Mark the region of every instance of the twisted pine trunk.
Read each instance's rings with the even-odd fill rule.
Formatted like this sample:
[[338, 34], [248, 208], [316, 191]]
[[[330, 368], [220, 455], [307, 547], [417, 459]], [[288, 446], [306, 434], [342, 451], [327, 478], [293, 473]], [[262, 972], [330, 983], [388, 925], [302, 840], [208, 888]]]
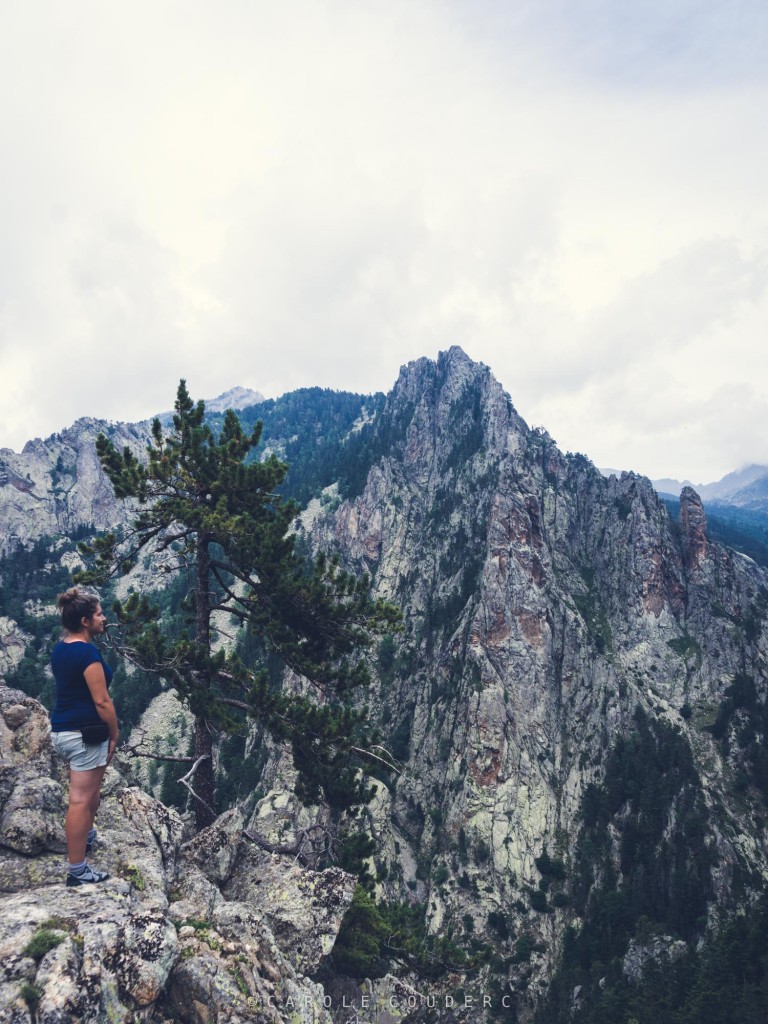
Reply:
[[[210, 825], [215, 819], [213, 748], [212, 734], [204, 712], [197, 710], [195, 714], [194, 749], [194, 759], [204, 757], [192, 779], [192, 786], [200, 799], [195, 800], [196, 827], [198, 831]], [[211, 537], [203, 535], [199, 537], [196, 555], [196, 641], [204, 651], [210, 651], [210, 593], [209, 582], [210, 564], [209, 547]], [[209, 691], [213, 681], [201, 674], [200, 686]]]

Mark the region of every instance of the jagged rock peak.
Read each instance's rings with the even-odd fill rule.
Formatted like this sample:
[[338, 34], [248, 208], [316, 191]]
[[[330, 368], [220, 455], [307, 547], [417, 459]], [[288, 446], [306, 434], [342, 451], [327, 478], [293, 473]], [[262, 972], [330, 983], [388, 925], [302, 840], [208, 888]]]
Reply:
[[[51, 444], [60, 443], [67, 445], [85, 439], [95, 439], [97, 435], [110, 427], [110, 421], [89, 417], [81, 417], [69, 426], [48, 436], [44, 439], [39, 437], [33, 438], [26, 442], [20, 455], [36, 455], [46, 450]], [[17, 454], [11, 449], [1, 449], [4, 455], [12, 457]]]
[[[510, 943], [525, 935], [543, 951], [525, 970], [529, 992], [550, 975], [568, 922], [570, 894], [543, 898], [542, 865], [556, 847], [564, 879], [579, 879], [579, 845], [593, 793], [615, 772], [613, 754], [636, 732], [649, 744], [627, 775], [628, 782], [644, 769], [648, 750], [666, 747], [686, 764], [685, 796], [699, 807], [730, 770], [709, 728], [739, 673], [764, 691], [768, 604], [765, 573], [706, 539], [706, 520], [699, 496], [689, 488], [681, 496], [682, 528], [677, 530], [647, 477], [630, 472], [604, 479], [585, 456], [561, 454], [544, 430], [521, 430], [510, 402], [489, 371], [457, 348], [405, 366], [372, 433], [372, 463], [364, 488], [313, 520], [312, 545], [340, 552], [345, 565], [370, 573], [377, 595], [395, 601], [404, 611], [405, 630], [392, 641], [392, 657], [380, 672], [370, 703], [395, 740], [405, 771], [370, 811], [387, 898], [414, 897], [426, 905], [429, 932], [440, 933], [451, 922], [472, 921], [471, 932], [499, 945], [493, 922], [502, 911]], [[690, 891], [713, 908], [729, 905], [740, 859], [763, 863], [765, 832], [743, 815], [733, 842], [713, 814], [703, 849], [716, 849], [716, 871], [695, 860]], [[626, 961], [633, 977], [658, 961], [667, 947], [645, 944]], [[615, 835], [625, 827], [626, 800], [617, 800], [615, 821], [605, 833], [605, 866], [614, 864]], [[684, 819], [675, 796], [660, 819], [659, 837], [676, 836]], [[598, 888], [601, 868], [590, 866], [582, 877], [585, 888]], [[435, 874], [418, 868], [432, 862]]]
[[698, 493], [691, 486], [687, 486], [682, 489], [680, 496], [680, 517], [685, 537], [687, 559], [690, 567], [696, 568], [707, 554], [708, 547], [707, 532], [707, 520], [702, 501]]
[[466, 384], [469, 380], [486, 379], [494, 379], [489, 368], [484, 364], [473, 360], [458, 346], [453, 346], [446, 351], [439, 352], [436, 361], [425, 356], [410, 362], [402, 366], [398, 378], [389, 397], [399, 396], [404, 393], [411, 397], [414, 390], [417, 394], [423, 389], [425, 382], [447, 385]]
[[[460, 346], [453, 345], [448, 350], [439, 352], [436, 360], [424, 357], [405, 364], [387, 398], [387, 410], [401, 415], [425, 401], [452, 414], [456, 412], [459, 404], [471, 399], [484, 409], [483, 417], [490, 427], [495, 419], [490, 410], [495, 405], [504, 410], [504, 419], [510, 419], [506, 425], [522, 433], [528, 433], [528, 426], [515, 410], [511, 400], [488, 366], [469, 357]], [[441, 426], [450, 425], [446, 420]]]

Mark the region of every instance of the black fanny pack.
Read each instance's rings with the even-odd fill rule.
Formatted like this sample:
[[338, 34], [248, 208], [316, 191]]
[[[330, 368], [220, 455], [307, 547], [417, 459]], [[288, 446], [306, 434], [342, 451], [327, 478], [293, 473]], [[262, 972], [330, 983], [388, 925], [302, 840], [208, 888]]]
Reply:
[[100, 722], [81, 727], [80, 731], [85, 745], [90, 746], [98, 745], [109, 739], [109, 729], [106, 723]]

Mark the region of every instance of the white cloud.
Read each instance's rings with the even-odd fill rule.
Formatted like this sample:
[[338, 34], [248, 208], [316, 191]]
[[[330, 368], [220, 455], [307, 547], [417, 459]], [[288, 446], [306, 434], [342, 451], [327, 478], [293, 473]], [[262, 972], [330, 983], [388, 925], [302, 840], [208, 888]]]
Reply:
[[0, 112], [0, 375], [0, 445], [17, 445], [87, 414], [131, 419], [168, 407], [179, 376], [187, 376], [193, 394], [211, 396], [238, 382], [271, 395], [310, 383], [365, 391], [389, 388], [401, 362], [457, 343], [493, 368], [526, 418], [546, 425], [565, 448], [580, 448], [600, 463], [710, 478], [747, 459], [768, 459], [757, 425], [765, 403], [761, 326], [765, 322], [766, 140], [760, 132], [768, 80], [758, 53], [768, 19], [761, 5], [743, 2], [724, 11], [686, 0], [662, 4], [452, 2], [260, 3], [55, 3], [45, 0], [4, 12], [0, 33], [0, 87], [8, 99]]

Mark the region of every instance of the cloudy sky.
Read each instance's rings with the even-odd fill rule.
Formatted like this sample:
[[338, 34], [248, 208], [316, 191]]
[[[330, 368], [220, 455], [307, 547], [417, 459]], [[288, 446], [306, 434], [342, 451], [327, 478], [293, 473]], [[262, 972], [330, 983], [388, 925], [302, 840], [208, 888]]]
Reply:
[[583, 451], [598, 464], [707, 482], [750, 461], [768, 462], [768, 133], [768, 7], [763, 0], [268, 0], [67, 0], [2, 5], [0, 36], [0, 446], [17, 448], [86, 414], [133, 421], [169, 407], [181, 375], [195, 396], [211, 397], [238, 383], [274, 396], [303, 385], [364, 391], [389, 390], [402, 363], [457, 344], [491, 367], [529, 423], [546, 427], [563, 449]]

